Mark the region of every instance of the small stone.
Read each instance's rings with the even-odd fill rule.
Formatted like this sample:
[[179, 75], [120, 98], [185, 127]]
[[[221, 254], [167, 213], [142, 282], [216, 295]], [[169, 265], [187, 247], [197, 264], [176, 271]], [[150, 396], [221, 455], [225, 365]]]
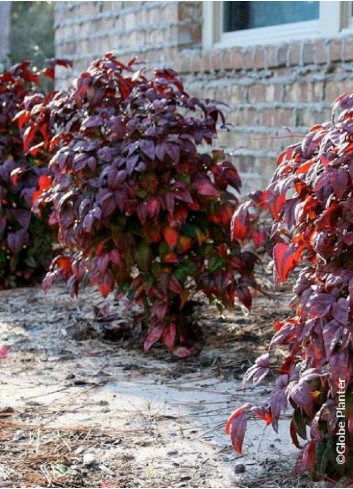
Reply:
[[95, 457], [92, 453], [85, 453], [83, 457], [83, 463], [85, 466], [89, 466], [94, 464], [96, 462]]
[[179, 452], [176, 450], [171, 451], [167, 452], [167, 455], [170, 456], [178, 455]]
[[22, 430], [17, 430], [14, 435], [13, 437], [13, 441], [19, 441], [26, 438], [26, 436], [25, 432], [21, 431]]
[[237, 474], [244, 473], [246, 469], [244, 464], [236, 464], [234, 468], [234, 473]]

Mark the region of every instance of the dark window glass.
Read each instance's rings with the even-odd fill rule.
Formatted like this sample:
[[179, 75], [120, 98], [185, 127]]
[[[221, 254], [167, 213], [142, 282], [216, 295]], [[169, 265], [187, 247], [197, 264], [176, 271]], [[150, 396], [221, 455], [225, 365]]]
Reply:
[[285, 24], [290, 23], [319, 19], [319, 1], [249, 1], [237, 2], [225, 1], [223, 4], [223, 28], [225, 32]]

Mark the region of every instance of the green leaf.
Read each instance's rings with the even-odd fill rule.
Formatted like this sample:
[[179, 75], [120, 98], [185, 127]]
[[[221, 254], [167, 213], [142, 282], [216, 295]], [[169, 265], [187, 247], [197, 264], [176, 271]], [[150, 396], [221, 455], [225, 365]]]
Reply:
[[137, 266], [144, 272], [145, 272], [149, 271], [151, 266], [152, 260], [152, 254], [151, 250], [150, 245], [143, 241], [139, 243], [135, 252], [135, 258]]
[[307, 440], [306, 424], [304, 418], [302, 414], [299, 410], [295, 410], [294, 413], [293, 421], [297, 432], [299, 436], [303, 439]]
[[217, 255], [214, 255], [210, 260], [208, 264], [208, 269], [210, 273], [214, 273], [216, 270], [224, 268], [226, 263], [226, 260]]
[[181, 227], [180, 230], [180, 234], [184, 234], [192, 238], [196, 238], [196, 232], [198, 228], [188, 223], [184, 223]]
[[176, 277], [181, 283], [184, 283], [187, 278], [190, 277], [194, 277], [198, 272], [197, 266], [191, 261], [189, 260], [185, 260], [173, 269], [173, 273]]
[[158, 249], [159, 255], [162, 257], [168, 253], [170, 253], [172, 251], [171, 249], [165, 241], [161, 241], [161, 242]]

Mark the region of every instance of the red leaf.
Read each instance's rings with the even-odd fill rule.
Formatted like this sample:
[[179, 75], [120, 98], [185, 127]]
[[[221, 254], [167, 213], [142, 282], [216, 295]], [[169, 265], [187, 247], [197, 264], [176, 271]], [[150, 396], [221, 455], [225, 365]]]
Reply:
[[21, 110], [23, 111], [18, 112], [16, 116], [15, 116], [13, 120], [18, 120], [18, 124], [20, 131], [26, 123], [27, 123], [30, 118], [30, 111], [26, 110]]
[[23, 144], [24, 152], [27, 153], [29, 152], [30, 148], [35, 136], [37, 130], [37, 126], [35, 125], [31, 125], [33, 126], [29, 126], [25, 131], [23, 137]]
[[304, 448], [302, 458], [302, 464], [305, 469], [310, 472], [314, 468], [315, 462], [316, 445], [316, 441], [314, 440], [310, 440]]
[[183, 291], [184, 290], [182, 286], [176, 277], [172, 275], [169, 280], [168, 285], [169, 289], [176, 293], [177, 294], [181, 294]]
[[169, 350], [173, 350], [175, 342], [176, 337], [177, 329], [176, 325], [174, 323], [170, 323], [164, 330], [161, 339], [162, 341]]
[[246, 410], [252, 406], [248, 403], [246, 403], [246, 404], [235, 410], [229, 417], [226, 424], [225, 429], [225, 433], [229, 435], [231, 433], [231, 429], [233, 421]]
[[39, 187], [41, 191], [44, 191], [50, 188], [52, 181], [52, 177], [45, 175], [41, 175], [39, 178]]
[[252, 296], [250, 291], [248, 287], [244, 286], [237, 286], [236, 289], [236, 293], [238, 298], [243, 305], [249, 310], [251, 309], [252, 301]]
[[169, 246], [170, 248], [174, 248], [176, 246], [178, 239], [178, 231], [177, 229], [170, 226], [166, 226], [163, 230], [163, 235], [166, 242]]
[[112, 262], [117, 265], [120, 265], [121, 263], [121, 259], [120, 254], [118, 250], [113, 250], [111, 251], [110, 251], [109, 255], [111, 262]]
[[115, 282], [113, 278], [110, 274], [106, 273], [103, 278], [102, 282], [99, 284], [99, 288], [100, 292], [104, 298], [105, 297], [108, 296], [110, 292], [112, 292], [114, 288], [114, 282]]
[[268, 201], [267, 205], [272, 217], [277, 220], [280, 211], [285, 203], [286, 199], [284, 195], [280, 195], [275, 199], [271, 200]]
[[178, 243], [181, 247], [183, 253], [187, 252], [193, 245], [193, 240], [192, 238], [187, 236], [181, 235], [180, 237], [179, 235]]
[[0, 359], [5, 359], [9, 357], [9, 353], [10, 353], [9, 349], [6, 347], [0, 347]]
[[231, 222], [231, 236], [232, 240], [243, 239], [247, 237], [249, 233], [249, 225], [248, 208], [250, 203], [248, 201], [247, 203], [241, 204], [238, 209], [234, 213]]
[[153, 327], [149, 332], [144, 342], [144, 346], [143, 348], [145, 353], [147, 353], [151, 348], [161, 337], [163, 333], [165, 325], [161, 323]]
[[210, 182], [206, 181], [197, 186], [197, 190], [200, 195], [210, 196], [214, 196], [217, 197], [221, 194], [219, 192]]
[[148, 202], [147, 205], [147, 209], [149, 213], [150, 216], [152, 217], [158, 214], [159, 210], [159, 200], [156, 198], [151, 197]]
[[164, 303], [158, 303], [153, 305], [151, 310], [152, 314], [156, 316], [159, 321], [162, 321], [164, 318], [166, 314], [168, 306], [166, 302]]
[[232, 444], [234, 449], [238, 454], [242, 455], [242, 447], [245, 435], [246, 428], [247, 424], [247, 412], [242, 412], [233, 420], [230, 432]]
[[21, 168], [17, 168], [11, 172], [11, 180], [14, 185], [17, 186], [18, 184], [19, 177], [23, 171], [23, 169]]
[[294, 421], [292, 418], [290, 425], [290, 433], [293, 444], [299, 449], [303, 448], [302, 447], [299, 442], [297, 435], [296, 429], [295, 426]]
[[164, 255], [162, 261], [165, 263], [178, 263], [179, 261], [178, 256], [174, 253], [166, 253], [168, 254]]
[[295, 256], [295, 249], [293, 249], [293, 246], [283, 243], [277, 243], [274, 248], [273, 253], [275, 266], [277, 277], [279, 282], [285, 281], [288, 277], [288, 273], [294, 268], [297, 263]]
[[257, 230], [253, 231], [251, 236], [254, 243], [257, 248], [258, 248], [265, 245], [268, 238], [269, 238], [268, 233], [265, 229], [259, 229], [261, 230]]
[[72, 270], [71, 263], [71, 258], [69, 257], [58, 257], [55, 262], [58, 267], [66, 273], [64, 274], [71, 274]]

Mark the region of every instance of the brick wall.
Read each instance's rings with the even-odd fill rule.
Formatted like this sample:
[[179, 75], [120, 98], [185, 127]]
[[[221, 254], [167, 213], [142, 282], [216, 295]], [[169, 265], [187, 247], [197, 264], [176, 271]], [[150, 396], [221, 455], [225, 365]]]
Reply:
[[[65, 1], [55, 3], [55, 40], [57, 57], [67, 56], [75, 61], [75, 73], [87, 68], [91, 61], [107, 51], [116, 50], [123, 59], [128, 59], [137, 55], [140, 59], [145, 60], [154, 65], [165, 65], [176, 59], [180, 51], [189, 47], [201, 47], [202, 14], [201, 2], [184, 2], [170, 1], [154, 2], [132, 1], [127, 2], [119, 1], [95, 1], [75, 2]], [[58, 85], [63, 87], [70, 76], [63, 70], [59, 72]]]
[[[117, 49], [123, 59], [136, 55], [154, 65], [164, 65], [173, 67], [181, 73], [188, 90], [193, 94], [223, 101], [228, 104], [227, 119], [234, 127], [227, 133], [221, 133], [219, 143], [232, 151], [234, 161], [241, 172], [244, 184], [244, 192], [265, 186], [273, 172], [277, 155], [287, 145], [299, 140], [311, 125], [326, 120], [330, 117], [330, 105], [337, 96], [353, 87], [353, 38], [341, 36], [335, 38], [296, 42], [271, 46], [229, 49], [217, 51], [203, 51], [201, 47], [201, 2], [171, 2], [57, 2], [56, 7], [56, 49], [58, 57], [66, 56], [74, 59], [76, 71], [86, 68], [91, 60], [109, 50]], [[64, 86], [73, 74], [61, 74], [58, 81], [59, 86]]]

